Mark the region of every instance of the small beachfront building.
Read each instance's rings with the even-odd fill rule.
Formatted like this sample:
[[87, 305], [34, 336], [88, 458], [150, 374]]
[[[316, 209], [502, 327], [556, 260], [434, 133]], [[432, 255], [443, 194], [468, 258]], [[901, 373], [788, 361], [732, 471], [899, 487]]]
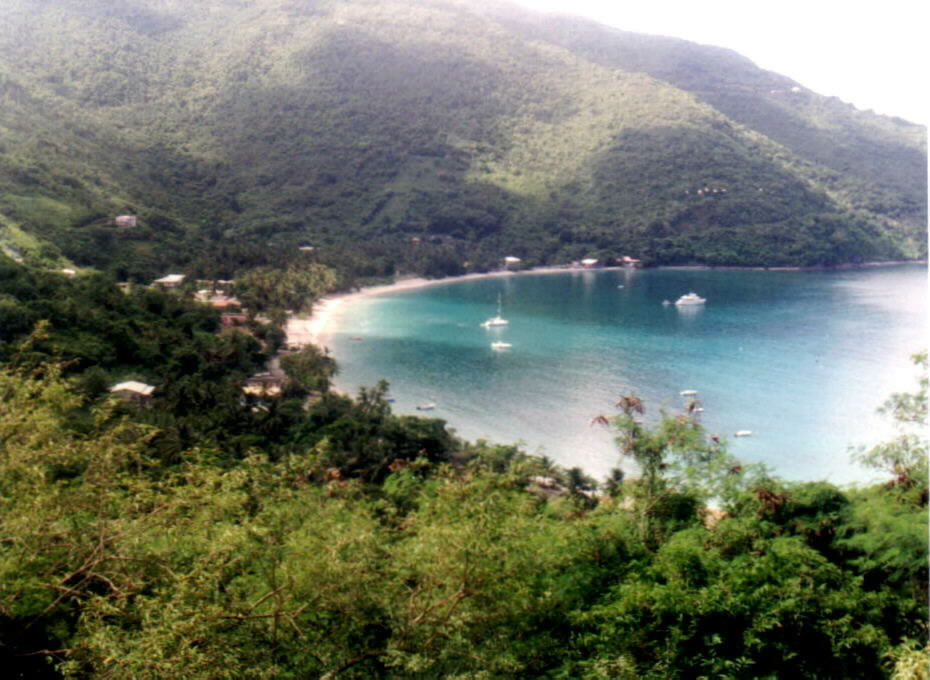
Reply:
[[240, 308], [241, 304], [239, 300], [233, 296], [227, 295], [223, 293], [217, 293], [208, 289], [203, 289], [196, 292], [194, 296], [195, 300], [205, 303], [217, 309], [224, 310], [228, 308]]
[[153, 285], [168, 289], [174, 289], [179, 287], [186, 277], [182, 274], [170, 274], [154, 281]]

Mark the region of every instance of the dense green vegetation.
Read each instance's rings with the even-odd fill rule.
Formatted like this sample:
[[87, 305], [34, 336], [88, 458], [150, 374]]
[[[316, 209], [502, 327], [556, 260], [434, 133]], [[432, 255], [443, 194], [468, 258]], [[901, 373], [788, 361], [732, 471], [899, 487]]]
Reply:
[[[926, 129], [823, 98], [726, 50], [610, 30], [580, 20], [541, 17], [500, 3], [447, 0], [271, 0], [198, 4], [144, 0], [7, 0], [0, 9], [0, 241], [11, 254], [47, 264], [69, 260], [109, 271], [118, 279], [146, 280], [172, 268], [205, 277], [220, 269], [228, 279], [281, 254], [306, 244], [350, 281], [408, 271], [439, 275], [498, 266], [503, 254], [519, 255], [527, 265], [630, 254], [653, 263], [701, 262], [720, 265], [821, 265], [926, 255]], [[118, 229], [109, 220], [123, 212], [140, 216], [138, 227]]]
[[[862, 489], [780, 481], [762, 467], [740, 465], [686, 413], [665, 415], [652, 427], [640, 422], [646, 406], [632, 394], [620, 398], [617, 417], [598, 419], [617, 434], [618, 460], [633, 463], [636, 475], [614, 474], [604, 485], [512, 446], [458, 441], [440, 420], [392, 415], [383, 383], [350, 399], [330, 392], [334, 361], [314, 347], [281, 356], [285, 387], [276, 394], [245, 395], [241, 380], [268, 359], [275, 346], [274, 329], [257, 324], [219, 331], [214, 311], [179, 292], [122, 291], [102, 276], [37, 271], [0, 259], [4, 367], [0, 371], [0, 662], [11, 677], [50, 678], [687, 678], [927, 678], [927, 356], [918, 357], [922, 380], [916, 393], [892, 396], [886, 409], [902, 429], [898, 437], [857, 457], [887, 479]], [[147, 402], [124, 402], [108, 395], [105, 386], [126, 375], [152, 380], [158, 388]]]
[[[256, 445], [275, 458], [320, 442], [324, 437], [351, 450], [362, 448], [378, 437], [385, 456], [394, 451], [394, 439], [404, 439], [415, 455], [420, 449], [431, 451], [448, 439], [438, 421], [415, 422], [391, 416], [381, 406], [369, 409], [364, 419], [351, 416], [356, 406], [348, 399], [328, 392], [330, 381], [336, 369], [332, 358], [312, 346], [280, 357], [281, 374], [288, 379], [278, 399], [243, 393], [242, 384], [249, 376], [265, 369], [285, 339], [279, 327], [256, 319], [241, 328], [223, 328], [216, 309], [188, 300], [185, 291], [169, 292], [139, 286], [125, 293], [103, 274], [85, 274], [71, 278], [61, 273], [33, 270], [0, 256], [0, 363], [26, 370], [53, 362], [90, 405], [108, 392], [109, 387], [125, 380], [140, 380], [157, 388], [143, 410], [120, 406], [133, 411], [135, 420], [159, 428], [150, 445], [162, 461], [174, 461], [195, 445], [222, 448], [225, 456], [235, 458]], [[316, 264], [287, 271], [298, 276], [274, 277], [273, 282], [298, 285], [307, 304], [323, 292], [307, 285], [308, 279], [321, 279], [324, 287], [332, 273]], [[94, 424], [86, 408], [73, 413], [72, 426], [82, 431]], [[309, 419], [302, 408], [310, 395], [319, 401]], [[272, 295], [268, 307], [275, 317], [285, 304]], [[372, 391], [372, 398], [383, 403], [383, 392]]]
[[[614, 501], [602, 500], [592, 510], [584, 497], [564, 493], [549, 499], [529, 481], [542, 462], [501, 447], [470, 449], [468, 463], [395, 459], [383, 480], [367, 481], [332, 463], [329, 440], [275, 462], [255, 451], [233, 465], [217, 465], [212, 451], [191, 451], [179, 465], [165, 466], [150, 455], [151, 428], [101, 412], [95, 432], [79, 436], [66, 425], [67, 413], [81, 401], [48, 370], [42, 378], [3, 373], [2, 546], [0, 602], [5, 667], [55, 678], [49, 658], [66, 677], [544, 677], [563, 678], [724, 677], [889, 677], [896, 661], [918, 655], [926, 630], [926, 475], [857, 491], [843, 491], [828, 484], [789, 484], [739, 471], [702, 486], [663, 473], [649, 483], [626, 481]], [[681, 463], [701, 453], [684, 441], [702, 434], [687, 423], [666, 421], [660, 426], [680, 438], [660, 453], [667, 462]], [[720, 494], [726, 515], [709, 528], [700, 513], [706, 493]], [[720, 462], [713, 456], [695, 467]]]
[[[888, 478], [862, 489], [780, 481], [762, 467], [741, 465], [685, 412], [642, 424], [643, 405], [633, 394], [621, 397], [617, 417], [600, 419], [617, 434], [618, 469], [602, 483], [506, 444], [461, 441], [440, 420], [392, 414], [386, 382], [347, 397], [329, 389], [338, 366], [322, 349], [282, 350], [286, 311], [306, 312], [328, 290], [409, 272], [440, 276], [496, 267], [507, 253], [534, 264], [631, 254], [649, 263], [701, 262], [722, 265], [821, 265], [926, 255], [926, 129], [811, 94], [727, 51], [614, 31], [571, 19], [543, 19], [501, 4], [461, 0], [220, 0], [202, 4], [173, 0], [5, 0], [0, 6], [0, 665], [11, 678], [127, 678], [927, 678], [927, 356], [916, 393], [892, 396], [887, 408], [902, 434], [856, 458]], [[248, 313], [236, 321], [193, 299], [194, 279], [229, 280]], [[170, 271], [185, 272], [188, 283], [174, 292], [114, 282], [145, 282]], [[109, 389], [128, 379], [151, 384], [151, 395], [121, 398]], [[118, 225], [117, 215], [138, 216], [138, 224]]]

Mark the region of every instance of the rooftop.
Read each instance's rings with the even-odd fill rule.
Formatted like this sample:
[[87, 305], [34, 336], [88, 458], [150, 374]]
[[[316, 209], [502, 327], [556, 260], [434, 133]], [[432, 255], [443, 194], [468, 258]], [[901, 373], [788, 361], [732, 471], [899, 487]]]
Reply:
[[150, 396], [156, 387], [137, 381], [126, 381], [113, 386], [108, 390], [112, 393], [119, 392], [129, 392], [145, 396]]

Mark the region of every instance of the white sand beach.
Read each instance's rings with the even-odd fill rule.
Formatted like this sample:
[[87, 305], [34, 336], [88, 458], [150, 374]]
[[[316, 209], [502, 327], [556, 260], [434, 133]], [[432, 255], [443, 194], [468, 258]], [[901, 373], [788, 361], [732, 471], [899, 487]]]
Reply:
[[[309, 318], [290, 316], [286, 326], [287, 344], [291, 347], [301, 347], [311, 344], [325, 347], [325, 340], [338, 328], [338, 321], [344, 312], [347, 305], [370, 297], [425, 287], [451, 284], [476, 279], [534, 274], [561, 273], [583, 270], [579, 267], [565, 266], [553, 266], [517, 271], [502, 270], [493, 272], [469, 274], [439, 279], [428, 279], [416, 277], [402, 279], [391, 284], [367, 287], [354, 292], [329, 295], [322, 298], [316, 303]], [[603, 267], [598, 269], [619, 269], [616, 267]]]
[[[505, 270], [448, 277], [440, 279], [428, 279], [417, 277], [405, 278], [390, 284], [368, 287], [349, 293], [340, 293], [323, 297], [316, 303], [310, 316], [306, 318], [291, 316], [286, 325], [287, 344], [292, 347], [302, 347], [308, 344], [325, 345], [325, 340], [338, 328], [338, 321], [344, 312], [346, 305], [374, 296], [431, 286], [448, 285], [468, 280], [499, 277], [585, 271], [586, 268], [573, 265], [559, 265], [515, 271]], [[713, 267], [700, 265], [696, 266], [666, 266], [661, 269], [725, 270], [798, 271], [819, 268], [786, 267]], [[850, 265], [850, 269], [895, 264], [912, 264], [913, 261], [885, 261]], [[597, 267], [595, 271], [624, 269], [618, 266]]]

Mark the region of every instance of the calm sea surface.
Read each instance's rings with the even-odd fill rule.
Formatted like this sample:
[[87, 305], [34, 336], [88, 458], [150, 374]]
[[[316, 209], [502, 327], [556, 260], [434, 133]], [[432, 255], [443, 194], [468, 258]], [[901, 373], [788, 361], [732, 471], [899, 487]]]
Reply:
[[[706, 428], [727, 438], [732, 452], [747, 462], [764, 461], [788, 479], [828, 479], [839, 484], [867, 480], [874, 474], [850, 463], [849, 446], [876, 444], [892, 432], [889, 421], [874, 412], [892, 392], [913, 390], [917, 376], [909, 356], [927, 346], [927, 268], [915, 265], [837, 272], [790, 272], [671, 270], [585, 271], [480, 279], [368, 298], [346, 306], [328, 343], [341, 367], [336, 386], [347, 392], [388, 378], [397, 413], [417, 413], [417, 404], [436, 403], [428, 415], [445, 419], [462, 437], [506, 442], [522, 441], [530, 452], [544, 453], [566, 467], [579, 466], [599, 478], [619, 462], [609, 431], [589, 424], [593, 415], [613, 415], [617, 397], [633, 391], [645, 401], [648, 417], [683, 409], [682, 390], [697, 390], [705, 410], [701, 417]], [[708, 300], [705, 306], [686, 308], [661, 305], [693, 290]], [[500, 294], [507, 327], [486, 329], [479, 324], [495, 314]], [[495, 339], [513, 344], [511, 350], [494, 352], [489, 346]], [[752, 437], [733, 437], [737, 430], [752, 430]]]

